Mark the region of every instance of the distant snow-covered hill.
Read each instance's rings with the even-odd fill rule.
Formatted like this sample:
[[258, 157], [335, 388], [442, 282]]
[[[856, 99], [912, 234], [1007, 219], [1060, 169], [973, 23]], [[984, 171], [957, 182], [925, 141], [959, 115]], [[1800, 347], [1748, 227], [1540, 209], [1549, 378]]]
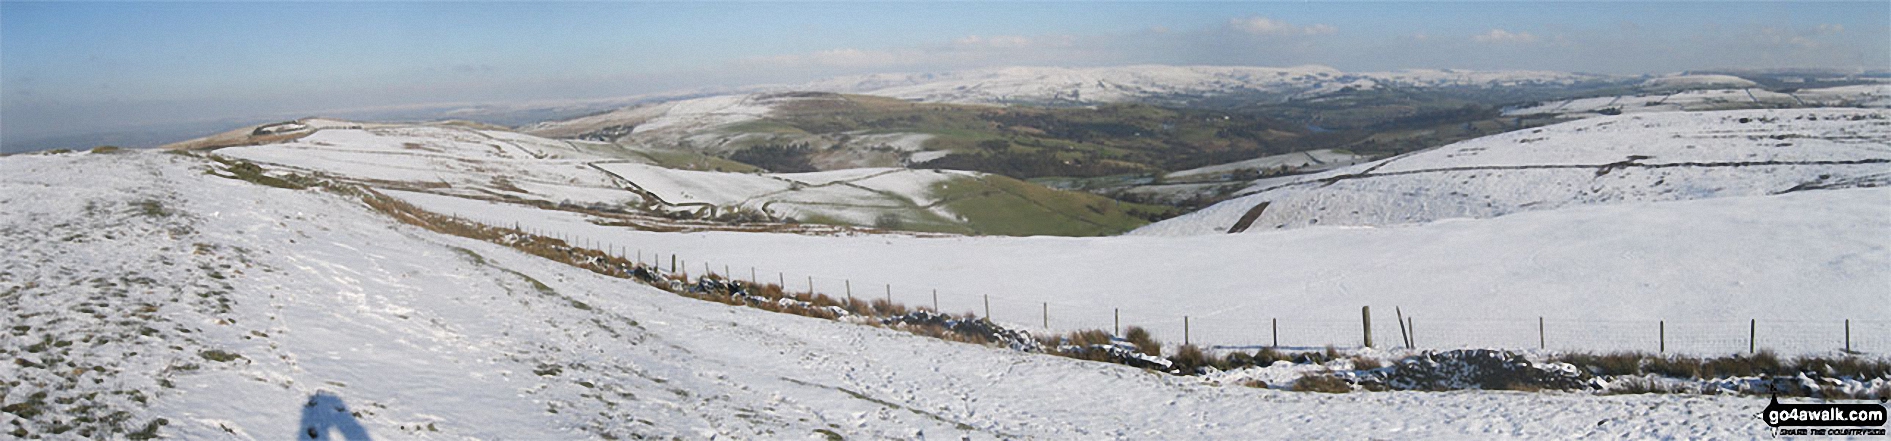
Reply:
[[1486, 218], [1520, 212], [1581, 205], [1767, 195], [1828, 188], [1871, 187], [1891, 184], [1891, 111], [1859, 109], [1798, 109], [1655, 113], [1596, 118], [1485, 137], [1420, 152], [1306, 176], [1259, 180], [1244, 192], [1248, 194], [1187, 215], [1146, 226], [1132, 233], [1146, 235], [1210, 234], [1323, 225], [1381, 226], [1456, 218]]
[[1209, 96], [1242, 93], [1286, 98], [1318, 96], [1348, 88], [1367, 89], [1383, 86], [1434, 87], [1490, 87], [1528, 85], [1570, 85], [1586, 81], [1608, 80], [1611, 76], [1539, 71], [1407, 70], [1402, 71], [1350, 73], [1324, 66], [1271, 67], [1138, 65], [1089, 68], [1024, 67], [990, 68], [940, 73], [886, 74], [841, 77], [802, 84], [799, 89], [868, 94], [929, 102], [968, 103], [1103, 103], [1194, 95]]
[[[1392, 72], [1351, 73], [1324, 66], [1271, 67], [1140, 65], [1096, 68], [1010, 67], [927, 73], [876, 74], [838, 77], [791, 85], [752, 86], [730, 94], [642, 104], [599, 114], [559, 121], [547, 121], [522, 128], [526, 132], [549, 137], [602, 136], [612, 138], [633, 134], [676, 142], [707, 130], [765, 118], [775, 106], [814, 98], [797, 92], [824, 92], [871, 95], [923, 102], [963, 104], [1049, 104], [1080, 105], [1236, 95], [1251, 96], [1264, 101], [1316, 97], [1346, 90], [1365, 90], [1380, 87], [1444, 88], [1449, 87], [1488, 88], [1535, 85], [1562, 86], [1601, 81], [1626, 81], [1620, 77], [1543, 71], [1493, 71], [1412, 69]], [[692, 141], [712, 144], [719, 139], [704, 138]]]

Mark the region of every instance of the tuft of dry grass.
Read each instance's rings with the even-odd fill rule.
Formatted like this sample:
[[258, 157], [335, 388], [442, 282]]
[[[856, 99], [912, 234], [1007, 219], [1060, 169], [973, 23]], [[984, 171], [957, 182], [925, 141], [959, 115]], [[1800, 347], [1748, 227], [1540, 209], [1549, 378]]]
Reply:
[[1631, 375], [1640, 374], [1641, 361], [1646, 355], [1635, 352], [1614, 352], [1606, 354], [1596, 354], [1574, 353], [1565, 354], [1558, 358], [1559, 361], [1569, 363], [1596, 375]]
[[1292, 390], [1303, 392], [1338, 393], [1348, 393], [1352, 391], [1351, 385], [1344, 380], [1325, 372], [1309, 373], [1302, 376], [1294, 383]]
[[1278, 361], [1287, 360], [1291, 360], [1291, 357], [1273, 348], [1270, 347], [1257, 350], [1252, 357], [1252, 364], [1258, 366], [1269, 366]]
[[1150, 333], [1145, 329], [1138, 326], [1131, 326], [1125, 330], [1125, 340], [1134, 345], [1138, 351], [1144, 354], [1154, 356], [1161, 356], [1162, 352], [1162, 348], [1160, 342], [1156, 341]]
[[1807, 357], [1796, 360], [1792, 365], [1792, 370], [1800, 372], [1816, 372], [1826, 376], [1837, 377], [1849, 377], [1858, 379], [1879, 378], [1891, 378], [1891, 360], [1872, 360], [1852, 355], [1838, 358], [1818, 357]]
[[1206, 367], [1214, 367], [1218, 369], [1228, 369], [1228, 364], [1213, 355], [1206, 352], [1196, 345], [1192, 344], [1186, 344], [1177, 348], [1176, 355], [1167, 358], [1173, 363], [1173, 367], [1179, 372], [1190, 374], [1199, 372]]
[[1362, 356], [1352, 356], [1351, 361], [1355, 370], [1370, 370], [1383, 368], [1383, 366], [1379, 360], [1373, 358]]

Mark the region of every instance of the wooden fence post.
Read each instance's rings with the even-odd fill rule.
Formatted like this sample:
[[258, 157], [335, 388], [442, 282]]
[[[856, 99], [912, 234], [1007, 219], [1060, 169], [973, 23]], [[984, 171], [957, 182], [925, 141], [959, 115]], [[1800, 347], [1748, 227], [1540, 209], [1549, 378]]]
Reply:
[[1659, 352], [1665, 353], [1665, 320], [1658, 322], [1659, 328]]
[[1845, 352], [1849, 354], [1853, 353], [1852, 350], [1850, 326], [1850, 320], [1845, 318]]
[[1408, 347], [1415, 348], [1415, 323], [1413, 322], [1414, 318], [1412, 317], [1406, 317], [1406, 323], [1407, 327], [1410, 333], [1410, 337], [1408, 337]]
[[1185, 315], [1184, 318], [1185, 344], [1185, 345], [1189, 345], [1191, 341], [1190, 336], [1189, 317]]
[[1278, 318], [1272, 318], [1272, 347], [1279, 347], [1278, 338]]
[[1400, 307], [1395, 306], [1395, 317], [1401, 333], [1401, 342], [1405, 344], [1408, 348], [1410, 345], [1410, 337], [1407, 331], [1404, 318]]
[[1544, 318], [1541, 316], [1539, 316], [1539, 349], [1546, 349], [1545, 329]]
[[1042, 309], [1043, 319], [1042, 317], [1043, 324], [1043, 328], [1049, 329], [1048, 324], [1048, 303], [1043, 301], [1042, 305]]
[[890, 283], [886, 285], [886, 297], [889, 304], [889, 307], [892, 302], [892, 297], [890, 287]]
[[807, 277], [809, 289], [808, 290], [809, 294], [812, 295], [815, 293], [814, 284], [813, 284], [811, 275]]
[[1120, 308], [1113, 308], [1113, 335], [1121, 335], [1120, 318]]
[[845, 284], [845, 292], [847, 300], [850, 302], [852, 301], [851, 290], [851, 280], [844, 280]]
[[674, 254], [672, 254], [671, 267], [671, 272], [673, 273], [677, 271], [677, 256]]
[[989, 294], [983, 294], [984, 306], [985, 317], [989, 322], [991, 318], [991, 313], [989, 299]]
[[1362, 318], [1364, 339], [1364, 347], [1369, 348], [1373, 346], [1370, 316], [1369, 306], [1362, 306]]
[[937, 290], [933, 288], [932, 293], [933, 313], [939, 313], [940, 309], [938, 305], [938, 297]]
[[1750, 355], [1756, 352], [1757, 323], [1757, 319], [1750, 319], [1749, 351]]

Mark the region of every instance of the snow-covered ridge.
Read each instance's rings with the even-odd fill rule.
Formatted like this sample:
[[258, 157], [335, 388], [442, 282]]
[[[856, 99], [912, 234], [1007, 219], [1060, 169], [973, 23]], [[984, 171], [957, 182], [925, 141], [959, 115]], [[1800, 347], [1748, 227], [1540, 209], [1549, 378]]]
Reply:
[[[1658, 113], [1596, 118], [1485, 137], [1420, 152], [1293, 179], [1257, 181], [1250, 194], [1186, 215], [1147, 226], [1131, 234], [1158, 235], [1216, 234], [1237, 230], [1253, 231], [1321, 225], [1383, 226], [1455, 218], [1480, 218], [1577, 205], [1768, 195], [1812, 189], [1891, 185], [1891, 111], [1855, 109], [1800, 109]], [[1236, 227], [1246, 215], [1253, 215], [1243, 229]]]
[[1696, 74], [1692, 75], [1675, 75], [1652, 78], [1643, 82], [1641, 87], [1653, 89], [1700, 88], [1702, 87], [1723, 88], [1748, 88], [1758, 86], [1755, 82], [1731, 75], [1709, 74]]
[[571, 120], [543, 122], [526, 127], [520, 131], [541, 136], [566, 138], [603, 133], [612, 138], [632, 134], [648, 136], [654, 133], [663, 133], [678, 136], [705, 129], [751, 121], [765, 117], [778, 105], [790, 102], [821, 98], [789, 93], [749, 93], [695, 98], [640, 105]]

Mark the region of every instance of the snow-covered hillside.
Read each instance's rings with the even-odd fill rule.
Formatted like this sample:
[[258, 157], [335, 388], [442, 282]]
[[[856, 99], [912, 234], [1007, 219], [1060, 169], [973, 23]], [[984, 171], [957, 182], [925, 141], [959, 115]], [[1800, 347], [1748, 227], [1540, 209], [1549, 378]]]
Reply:
[[673, 204], [706, 204], [724, 209], [745, 209], [780, 217], [803, 219], [827, 219], [853, 225], [871, 225], [887, 216], [906, 222], [934, 221], [947, 222], [959, 218], [957, 214], [938, 204], [942, 201], [935, 194], [935, 187], [948, 185], [957, 180], [979, 178], [982, 174], [973, 172], [892, 168], [861, 168], [822, 172], [754, 174], [686, 171], [633, 163], [599, 163], [597, 167], [634, 185], [654, 198]]
[[215, 154], [267, 165], [400, 186], [471, 195], [498, 196], [540, 201], [619, 206], [641, 202], [639, 195], [622, 189], [611, 177], [585, 165], [590, 162], [643, 159], [612, 145], [571, 140], [552, 140], [507, 131], [448, 126], [401, 125], [369, 125], [317, 122], [311, 135], [287, 142], [220, 149]]
[[1648, 92], [1638, 94], [1567, 99], [1539, 103], [1503, 110], [1505, 116], [1532, 118], [1547, 116], [1562, 118], [1588, 118], [1610, 113], [1617, 114], [1806, 107], [1844, 107], [1891, 108], [1891, 84], [1863, 85], [1800, 90], [1789, 92], [1776, 92], [1763, 89], [1734, 87], [1723, 88], [1711, 87], [1716, 83], [1704, 83], [1699, 87], [1683, 89], [1669, 88], [1647, 88]]
[[[1748, 417], [1764, 400], [1735, 396], [1532, 394], [1510, 392], [1310, 394], [1216, 384], [1124, 367], [937, 340], [884, 329], [779, 314], [689, 299], [472, 240], [434, 234], [393, 222], [345, 195], [272, 188], [204, 173], [208, 160], [156, 153], [0, 157], [0, 252], [0, 293], [7, 299], [0, 371], [0, 428], [13, 437], [275, 439], [339, 432], [387, 439], [804, 438], [902, 439], [1363, 437], [1393, 433], [1412, 438], [1591, 436], [1723, 438], [1761, 436], [1766, 426]], [[1853, 216], [1792, 217], [1793, 211], [1858, 205], [1808, 195], [1766, 212], [1796, 223]], [[757, 241], [745, 255], [780, 256], [786, 251]], [[699, 241], [701, 236], [670, 235], [673, 240]], [[1864, 215], [1882, 222], [1881, 209]]]
[[[838, 297], [850, 286], [855, 295], [877, 299], [889, 289], [894, 300], [915, 305], [930, 304], [935, 289], [942, 310], [984, 313], [988, 295], [991, 316], [1017, 326], [1039, 330], [1046, 314], [1052, 330], [1111, 329], [1119, 312], [1122, 325], [1148, 326], [1161, 340], [1181, 342], [1185, 315], [1191, 318], [1192, 342], [1241, 347], [1268, 344], [1270, 319], [1279, 319], [1280, 344], [1299, 347], [1358, 345], [1360, 305], [1383, 311], [1397, 305], [1418, 318], [1425, 347], [1520, 347], [1537, 345], [1537, 317], [1548, 317], [1551, 349], [1656, 350], [1656, 321], [1668, 320], [1668, 350], [1702, 354], [1745, 349], [1747, 319], [1758, 319], [1768, 337], [1759, 344], [1787, 353], [1824, 353], [1841, 345], [1843, 319], [1853, 317], [1858, 347], [1873, 353], [1890, 348], [1891, 306], [1880, 301], [1891, 274], [1891, 189], [1850, 189], [1676, 202], [1618, 204], [1533, 212], [1493, 219], [1443, 222], [1395, 228], [1306, 228], [1242, 234], [1179, 237], [1029, 238], [993, 237], [921, 238], [877, 236], [829, 237], [740, 233], [668, 234], [600, 226], [583, 216], [489, 202], [439, 197], [409, 198], [420, 207], [496, 225], [518, 225], [665, 263], [676, 254], [686, 267], [786, 283], [794, 290], [814, 289]], [[1397, 332], [1388, 315], [1374, 315], [1381, 338]]]
[[1657, 113], [1597, 118], [1496, 135], [1322, 173], [1293, 178], [1260, 180], [1243, 195], [1200, 211], [1144, 227], [1132, 234], [1153, 235], [1221, 234], [1234, 230], [1256, 231], [1311, 226], [1379, 226], [1460, 218], [1481, 218], [1578, 205], [1684, 200], [1734, 196], [1761, 196], [1813, 189], [1882, 186], [1891, 182], [1891, 111], [1854, 109], [1803, 109]]
[[930, 102], [963, 103], [1101, 103], [1192, 95], [1209, 96], [1243, 93], [1280, 97], [1314, 97], [1346, 88], [1369, 89], [1380, 85], [1420, 87], [1491, 87], [1525, 85], [1566, 85], [1609, 78], [1595, 75], [1532, 71], [1405, 70], [1401, 71], [1350, 73], [1324, 66], [1271, 67], [1138, 65], [1094, 68], [1008, 67], [935, 73], [867, 75], [835, 78], [798, 85], [797, 89], [869, 94]]
[[220, 149], [215, 155], [301, 172], [337, 177], [382, 187], [471, 197], [534, 201], [617, 211], [639, 206], [666, 211], [701, 211], [713, 215], [738, 210], [764, 214], [768, 218], [863, 226], [894, 224], [936, 230], [959, 230], [968, 220], [945, 205], [939, 194], [955, 182], [983, 180], [981, 173], [887, 168], [860, 168], [817, 173], [775, 174], [676, 170], [650, 164], [655, 161], [617, 145], [574, 140], [555, 140], [506, 131], [459, 127], [345, 124], [314, 121], [307, 136], [287, 142]]
[[1416, 69], [1390, 72], [1349, 73], [1323, 66], [1272, 67], [1139, 65], [1090, 68], [1010, 67], [932, 73], [882, 74], [840, 77], [792, 85], [754, 86], [743, 92], [639, 105], [570, 120], [542, 122], [523, 128], [524, 132], [547, 137], [627, 141], [632, 144], [673, 147], [682, 145], [705, 151], [719, 151], [722, 146], [740, 144], [747, 137], [775, 135], [770, 133], [725, 133], [727, 128], [764, 119], [779, 105], [831, 98], [807, 92], [862, 94], [923, 102], [962, 104], [1088, 104], [1244, 94], [1277, 99], [1318, 97], [1347, 89], [1370, 89], [1383, 86], [1431, 88], [1487, 88], [1526, 85], [1560, 86], [1595, 81], [1612, 81], [1614, 77], [1542, 71], [1488, 71]]
[[613, 137], [632, 134], [651, 136], [655, 133], [669, 133], [679, 136], [708, 128], [756, 120], [766, 116], [774, 105], [795, 98], [771, 94], [735, 94], [686, 99], [634, 106], [600, 114], [562, 121], [541, 122], [525, 128], [525, 132], [547, 137], [572, 138], [590, 134], [607, 133]]

